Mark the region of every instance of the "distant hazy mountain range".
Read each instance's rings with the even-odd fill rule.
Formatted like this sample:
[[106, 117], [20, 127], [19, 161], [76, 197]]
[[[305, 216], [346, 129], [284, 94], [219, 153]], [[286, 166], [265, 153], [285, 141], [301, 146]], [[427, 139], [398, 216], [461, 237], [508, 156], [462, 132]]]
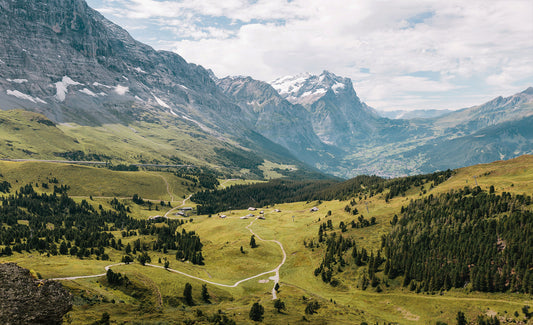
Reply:
[[[42, 114], [55, 123], [50, 125], [26, 123], [19, 118], [35, 121], [42, 118], [20, 114], [2, 114], [0, 122], [11, 126], [9, 135], [0, 132], [0, 158], [46, 158], [67, 156], [73, 152], [90, 157], [103, 157], [121, 162], [185, 162], [214, 168], [233, 175], [264, 176], [265, 166], [285, 175], [291, 170], [305, 171], [307, 176], [319, 176], [313, 168], [342, 177], [365, 173], [393, 176], [431, 171], [513, 157], [533, 151], [530, 121], [533, 114], [533, 87], [508, 98], [499, 97], [482, 105], [446, 113], [428, 110], [413, 116], [406, 112], [385, 117], [359, 100], [350, 80], [325, 71], [318, 76], [307, 74], [277, 79], [270, 84], [247, 77], [230, 77], [219, 79], [201, 66], [189, 63], [175, 53], [155, 50], [135, 40], [124, 30], [106, 19], [82, 0], [64, 1], [60, 0], [16, 1], [0, 0], [0, 109], [22, 109]], [[32, 137], [54, 137], [52, 146], [38, 146]], [[34, 133], [14, 125], [19, 124], [34, 128]]]
[[[390, 176], [426, 172], [513, 157], [520, 154], [531, 153], [533, 149], [533, 139], [525, 121], [533, 114], [533, 87], [508, 98], [499, 97], [482, 105], [454, 111], [415, 111], [410, 115], [406, 113], [403, 119], [391, 119], [383, 117], [375, 110], [359, 100], [350, 80], [325, 71], [319, 76], [308, 74], [279, 78], [271, 83], [276, 92], [266, 83], [247, 77], [229, 77], [216, 81], [226, 94], [231, 95], [242, 108], [257, 112], [263, 112], [263, 103], [270, 102], [275, 98], [279, 105], [269, 107], [270, 112], [275, 111], [284, 116], [290, 111], [299, 116], [295, 121], [302, 121], [290, 127], [290, 138], [294, 144], [283, 144], [290, 150], [309, 163], [329, 172], [345, 177], [363, 173]], [[317, 145], [316, 139], [308, 134], [311, 129], [326, 147]], [[262, 133], [274, 142], [281, 143], [284, 139]], [[513, 132], [504, 138], [501, 133], [512, 128]], [[281, 125], [273, 125], [282, 131], [285, 127]], [[330, 159], [324, 160], [324, 151]]]

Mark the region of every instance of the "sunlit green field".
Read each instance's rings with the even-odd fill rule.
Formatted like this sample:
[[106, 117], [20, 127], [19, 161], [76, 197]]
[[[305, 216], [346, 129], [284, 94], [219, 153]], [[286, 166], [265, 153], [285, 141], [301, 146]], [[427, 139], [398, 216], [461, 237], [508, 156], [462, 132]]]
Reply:
[[[347, 223], [356, 218], [344, 210], [349, 201], [299, 202], [264, 207], [265, 220], [239, 219], [251, 211], [235, 210], [223, 212], [228, 218], [201, 216], [194, 216], [181, 227], [197, 232], [202, 240], [205, 265], [200, 266], [177, 261], [171, 252], [167, 254], [150, 252], [152, 264], [161, 265], [158, 260], [168, 258], [171, 268], [208, 281], [229, 285], [248, 277], [274, 269], [282, 260], [282, 251], [276, 243], [257, 240], [259, 247], [252, 249], [249, 245], [251, 234], [247, 226], [265, 240], [275, 239], [281, 242], [287, 254], [286, 262], [280, 269], [280, 289], [278, 295], [286, 304], [286, 310], [279, 314], [274, 308], [271, 293], [274, 282], [268, 279], [273, 273], [249, 280], [234, 288], [206, 284], [212, 298], [210, 304], [202, 302], [200, 293], [203, 282], [161, 269], [137, 264], [115, 266], [113, 270], [127, 275], [135, 283], [138, 293], [137, 298], [120, 290], [108, 286], [103, 277], [61, 282], [76, 294], [74, 308], [65, 319], [75, 324], [93, 322], [107, 311], [115, 322], [181, 323], [187, 320], [209, 323], [206, 316], [221, 313], [241, 324], [251, 323], [248, 313], [253, 302], [260, 302], [265, 308], [264, 324], [355, 324], [366, 323], [433, 324], [439, 321], [454, 325], [457, 311], [463, 311], [471, 322], [482, 314], [523, 321], [522, 306], [533, 305], [533, 296], [510, 293], [485, 293], [473, 292], [469, 289], [453, 289], [449, 291], [417, 294], [401, 287], [401, 277], [389, 281], [379, 293], [372, 286], [362, 291], [358, 280], [365, 267], [350, 266], [336, 276], [340, 281], [339, 287], [333, 287], [312, 274], [322, 260], [324, 247], [306, 248], [304, 242], [316, 239], [320, 223], [330, 219], [339, 235], [338, 225], [342, 221]], [[364, 228], [350, 228], [342, 235], [353, 237], [359, 247], [375, 252], [380, 248], [382, 236], [391, 229], [390, 221], [410, 200], [475, 184], [475, 175], [479, 185], [485, 189], [494, 184], [496, 192], [533, 193], [533, 156], [524, 156], [513, 160], [459, 169], [449, 180], [432, 189], [426, 184], [423, 189], [414, 187], [403, 197], [395, 197], [386, 204], [384, 197], [385, 193], [369, 198], [355, 198], [355, 208], [368, 219], [375, 216], [377, 224]], [[125, 173], [89, 168], [84, 182], [71, 190], [72, 195], [83, 196], [110, 193], [117, 187], [115, 196], [128, 197], [137, 192], [147, 198], [170, 200], [162, 176], [172, 184], [170, 192], [176, 197], [172, 206], [181, 205], [182, 197], [189, 194], [171, 174], [147, 172]], [[66, 256], [47, 257], [36, 252], [19, 254], [1, 260], [16, 262], [43, 278], [50, 278], [104, 273], [104, 266], [119, 262], [124, 252], [106, 249], [111, 261], [99, 261]], [[27, 175], [32, 168], [13, 167], [8, 163], [0, 163], [2, 173], [7, 180], [19, 179], [19, 184], [35, 181], [35, 177], [46, 178], [51, 172], [59, 179], [73, 179], [70, 169], [81, 170], [82, 178], [86, 168], [77, 166], [65, 167], [43, 164], [44, 174]], [[182, 300], [184, 285], [188, 282], [192, 284], [195, 307], [185, 306]], [[132, 215], [144, 219], [153, 212], [137, 207], [127, 199], [122, 199], [132, 210]], [[318, 301], [321, 307], [316, 315], [305, 315], [304, 310], [308, 301]], [[120, 232], [114, 232], [115, 237], [126, 243], [136, 240], [137, 236], [122, 238]], [[106, 185], [99, 193], [92, 181], [99, 179]], [[239, 181], [221, 181], [222, 187]], [[94, 204], [106, 203], [106, 199], [94, 199]], [[143, 236], [142, 241], [154, 240], [149, 236]], [[310, 212], [311, 207], [317, 207], [318, 211]], [[112, 179], [123, 186], [115, 186]]]

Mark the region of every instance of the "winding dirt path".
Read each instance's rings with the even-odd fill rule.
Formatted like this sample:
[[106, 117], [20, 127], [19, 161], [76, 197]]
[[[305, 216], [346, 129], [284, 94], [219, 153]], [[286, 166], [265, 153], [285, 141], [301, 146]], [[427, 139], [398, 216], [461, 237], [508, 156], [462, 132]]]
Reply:
[[231, 181], [235, 181], [239, 179], [226, 179], [226, 180], [222, 182], [219, 186], [223, 188], [226, 188], [226, 185], [225, 184]]
[[269, 279], [274, 281], [274, 286], [272, 290], [272, 292], [273, 300], [277, 299], [277, 293], [275, 289], [280, 280], [279, 271], [280, 267], [285, 263], [286, 259], [287, 256], [283, 246], [280, 241], [274, 240], [267, 240], [263, 239], [252, 230], [250, 228], [253, 224], [256, 219], [255, 219], [250, 222], [250, 224], [245, 228], [247, 229], [258, 239], [261, 241], [268, 241], [273, 242], [279, 245], [281, 250], [283, 254], [283, 258], [280, 264], [274, 269], [270, 272], [275, 272], [275, 276], [269, 278]]
[[163, 175], [157, 174], [160, 178], [162, 178], [165, 184], [166, 184], [166, 188], [167, 192], [171, 199], [170, 201], [172, 202], [174, 201], [174, 197], [170, 190], [170, 185], [166, 178]]
[[[48, 280], [74, 280], [87, 278], [91, 278], [105, 276], [106, 274], [107, 273], [104, 273], [95, 275], [79, 276], [70, 277], [56, 278], [52, 278]], [[111, 264], [104, 267], [106, 268], [104, 268], [106, 272], [112, 267], [121, 265], [125, 265], [125, 263], [118, 263], [114, 264]]]
[[168, 218], [168, 215], [172, 213], [174, 211], [185, 205], [187, 200], [188, 201], [191, 198], [193, 194], [190, 194], [188, 197], [183, 200], [181, 205], [175, 207], [166, 212], [163, 217], [166, 218]]
[[[280, 264], [272, 270], [248, 277], [238, 281], [233, 284], [225, 284], [212, 281], [191, 275], [181, 271], [169, 268], [165, 268], [162, 266], [145, 263], [146, 266], [163, 269], [175, 273], [200, 281], [211, 284], [216, 286], [232, 288], [236, 287], [242, 283], [268, 274], [274, 273], [276, 274], [268, 279], [275, 281], [272, 291], [273, 300], [278, 298], [275, 288], [280, 281], [279, 270], [286, 260], [287, 256], [282, 244], [276, 240], [267, 240], [263, 239], [250, 229], [256, 219], [254, 218], [246, 228], [260, 241], [269, 241], [274, 242], [279, 245], [283, 254], [283, 258]], [[79, 279], [100, 277], [106, 275], [106, 273], [101, 274], [58, 278], [52, 278], [48, 280], [75, 280]], [[113, 267], [121, 265], [127, 265], [124, 263], [118, 263], [105, 266], [106, 272]], [[190, 196], [183, 201], [182, 206], [190, 197]], [[173, 209], [179, 208], [177, 207]]]

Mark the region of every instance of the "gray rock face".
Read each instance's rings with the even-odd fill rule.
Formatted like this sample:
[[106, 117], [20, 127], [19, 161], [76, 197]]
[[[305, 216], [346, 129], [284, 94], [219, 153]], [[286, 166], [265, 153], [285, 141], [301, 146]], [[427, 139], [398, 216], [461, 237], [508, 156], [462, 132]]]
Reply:
[[0, 308], [0, 323], [8, 325], [11, 324], [61, 324], [63, 316], [72, 309], [71, 296], [58, 282], [46, 280], [38, 280], [32, 277], [28, 270], [18, 266], [14, 263], [5, 263], [0, 265]]
[[[522, 121], [533, 114], [533, 88], [508, 98], [498, 98], [483, 105], [465, 109], [432, 119], [392, 120], [381, 117], [359, 99], [350, 80], [325, 71], [317, 76], [307, 74], [281, 78], [269, 84], [244, 77], [219, 79], [203, 67], [188, 63], [176, 53], [155, 50], [135, 40], [124, 30], [106, 19], [81, 0], [0, 0], [0, 109], [22, 108], [38, 112], [59, 123], [73, 122], [85, 126], [101, 126], [107, 124], [124, 124], [148, 120], [155, 126], [162, 121], [194, 128], [194, 137], [206, 142], [212, 155], [206, 164], [220, 164], [216, 149], [242, 150], [263, 158], [297, 164], [299, 159], [322, 170], [339, 176], [348, 177], [363, 173], [393, 176], [417, 173], [447, 167], [434, 163], [430, 156], [439, 156], [434, 148], [446, 148], [446, 160], [482, 163], [495, 156], [507, 158], [531, 152], [533, 145], [528, 133], [519, 133], [520, 143], [512, 153], [502, 149], [513, 135], [496, 128], [503, 123]], [[492, 135], [497, 145], [482, 145], [490, 141], [476, 141], [479, 150], [488, 150], [482, 155], [466, 155], [465, 141], [453, 140], [481, 135], [484, 130], [495, 127], [494, 131], [483, 133], [488, 140]], [[179, 134], [154, 135], [154, 141], [166, 144], [179, 138]]]
[[349, 148], [356, 142], [369, 139], [375, 136], [375, 125], [380, 118], [374, 110], [361, 102], [356, 93], [350, 79], [337, 76], [325, 70], [320, 76], [307, 74], [280, 78], [272, 82], [272, 86], [285, 98], [292, 103], [301, 104], [307, 109], [310, 114], [314, 131], [323, 142], [342, 148]]
[[436, 127], [443, 128], [448, 133], [470, 134], [484, 128], [506, 122], [520, 120], [529, 116], [533, 115], [533, 87], [530, 87], [524, 91], [508, 97], [504, 98], [500, 96], [484, 104], [459, 110], [433, 120]]
[[533, 87], [508, 98], [499, 97], [482, 105], [451, 112], [431, 118], [421, 119], [391, 119], [379, 117], [376, 111], [361, 102], [357, 96], [349, 79], [325, 71], [319, 76], [307, 74], [280, 78], [272, 82], [273, 87], [290, 102], [303, 105], [307, 110], [315, 132], [323, 142], [342, 149], [345, 153], [342, 157], [342, 161], [336, 166], [338, 175], [352, 176], [361, 173], [391, 176], [420, 173], [493, 161], [497, 159], [506, 159], [533, 152], [533, 140], [530, 133], [523, 128], [524, 121], [533, 114]]
[[[239, 150], [252, 150], [256, 155], [303, 165], [293, 157], [281, 146], [273, 143], [255, 132], [247, 114], [217, 86], [210, 73], [201, 66], [188, 63], [177, 54], [165, 51], [157, 51], [146, 45], [136, 41], [124, 30], [106, 19], [82, 0], [45, 0], [23, 1], [0, 0], [0, 97], [0, 109], [21, 108], [38, 112], [59, 123], [76, 123], [83, 126], [102, 126], [108, 124], [119, 124], [128, 125], [132, 122], [164, 120], [195, 129], [197, 139], [206, 139], [207, 147], [215, 146]], [[165, 145], [169, 142], [168, 134], [155, 140]]]
[[288, 149], [298, 158], [313, 165], [330, 161], [332, 157], [326, 153], [338, 154], [339, 150], [322, 142], [314, 131], [309, 112], [302, 106], [298, 104], [293, 104], [280, 96], [272, 86], [265, 82], [255, 80], [249, 77], [227, 77], [217, 81], [218, 86], [238, 103], [256, 131], [272, 141], [282, 145]]
[[3, 45], [0, 49], [0, 98], [3, 109], [22, 107], [39, 111], [58, 122], [74, 121], [91, 125], [120, 120], [116, 112], [110, 113], [110, 109], [127, 113], [133, 106], [175, 116], [184, 115], [191, 118], [200, 117], [203, 123], [213, 128], [222, 127], [220, 122], [229, 116], [240, 116], [240, 108], [225, 98], [203, 67], [188, 63], [176, 53], [154, 50], [150, 47], [134, 40], [125, 30], [107, 20], [81, 0], [66, 1], [62, 0], [14, 1], [0, 0], [0, 40]]

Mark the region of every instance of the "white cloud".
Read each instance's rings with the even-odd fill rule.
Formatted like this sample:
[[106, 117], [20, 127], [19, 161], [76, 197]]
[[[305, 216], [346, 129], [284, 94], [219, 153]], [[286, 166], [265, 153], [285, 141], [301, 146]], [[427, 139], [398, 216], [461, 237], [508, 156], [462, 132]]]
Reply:
[[[526, 0], [504, 0], [438, 1], [426, 0], [392, 1], [360, 0], [356, 1], [334, 0], [327, 1], [315, 0], [229, 0], [225, 1], [211, 0], [158, 1], [154, 0], [117, 0], [104, 2], [107, 15], [161, 26], [151, 34], [157, 37], [152, 46], [174, 50], [188, 60], [214, 70], [217, 75], [250, 75], [256, 79], [271, 80], [284, 75], [306, 72], [319, 73], [325, 69], [353, 79], [357, 92], [362, 98], [378, 108], [401, 108], [424, 107], [424, 103], [432, 107], [464, 107], [480, 97], [489, 98], [522, 90], [533, 83], [533, 37], [533, 2]], [[438, 78], [416, 77], [411, 75], [421, 71], [433, 71]], [[162, 37], [160, 30], [168, 33]], [[141, 31], [146, 35], [147, 29]]]

